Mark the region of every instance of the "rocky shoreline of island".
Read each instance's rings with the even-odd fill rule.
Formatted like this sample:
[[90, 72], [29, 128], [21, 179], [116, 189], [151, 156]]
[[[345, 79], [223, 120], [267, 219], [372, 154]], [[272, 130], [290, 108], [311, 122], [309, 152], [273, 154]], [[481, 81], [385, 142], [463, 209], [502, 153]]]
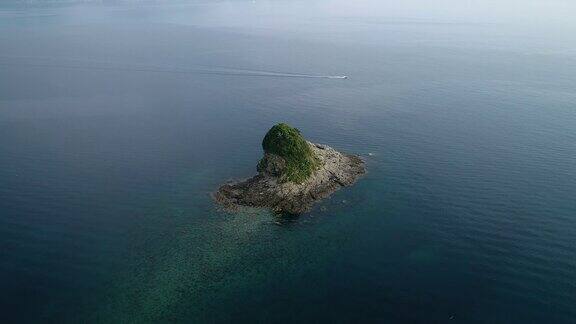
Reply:
[[213, 195], [214, 199], [227, 210], [236, 210], [241, 206], [269, 208], [274, 212], [295, 214], [299, 214], [309, 211], [316, 202], [329, 196], [339, 189], [352, 185], [366, 172], [365, 163], [359, 156], [342, 153], [326, 145], [316, 144], [305, 141], [317, 162], [317, 167], [303, 182], [283, 181], [282, 176], [286, 168], [286, 161], [281, 156], [271, 153], [266, 153], [258, 165], [258, 175], [244, 181], [225, 183]]

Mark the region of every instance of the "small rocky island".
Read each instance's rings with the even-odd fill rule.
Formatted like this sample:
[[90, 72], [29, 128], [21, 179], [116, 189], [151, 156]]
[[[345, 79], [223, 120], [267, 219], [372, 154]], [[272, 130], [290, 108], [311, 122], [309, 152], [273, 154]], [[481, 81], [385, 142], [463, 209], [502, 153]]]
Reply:
[[264, 137], [262, 144], [265, 153], [257, 167], [258, 175], [241, 182], [223, 184], [214, 195], [215, 200], [228, 209], [235, 209], [240, 206], [261, 207], [271, 208], [273, 211], [297, 214], [308, 211], [315, 202], [328, 196], [342, 187], [352, 185], [365, 171], [365, 164], [358, 156], [341, 153], [328, 146], [312, 143], [305, 140], [299, 130], [281, 122], [272, 127]]

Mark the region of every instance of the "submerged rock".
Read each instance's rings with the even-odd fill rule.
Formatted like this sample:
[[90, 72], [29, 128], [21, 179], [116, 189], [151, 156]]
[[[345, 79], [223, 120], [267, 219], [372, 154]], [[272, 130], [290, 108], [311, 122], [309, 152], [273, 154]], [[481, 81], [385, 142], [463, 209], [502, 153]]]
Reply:
[[283, 212], [296, 214], [308, 211], [315, 202], [328, 196], [342, 187], [352, 185], [365, 171], [364, 162], [357, 156], [341, 153], [328, 146], [316, 144], [304, 140], [299, 131], [285, 124], [278, 124], [269, 131], [263, 141], [263, 146], [265, 153], [257, 168], [259, 174], [247, 180], [235, 183], [223, 184], [214, 195], [215, 200], [227, 208], [232, 209], [242, 206], [259, 207], [267, 207], [277, 212]]

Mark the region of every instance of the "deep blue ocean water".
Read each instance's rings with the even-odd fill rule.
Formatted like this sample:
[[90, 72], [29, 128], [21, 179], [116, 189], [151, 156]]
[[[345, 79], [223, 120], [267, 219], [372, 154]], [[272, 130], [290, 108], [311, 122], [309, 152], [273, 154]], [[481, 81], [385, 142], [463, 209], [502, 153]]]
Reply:
[[[549, 19], [503, 20], [440, 15], [417, 11], [341, 10], [331, 0], [307, 3], [279, 1], [157, 4], [5, 5], [0, 14], [0, 323], [132, 323], [163, 322], [210, 323], [356, 323], [575, 323], [576, 317], [576, 42], [574, 25]], [[231, 214], [219, 211], [209, 196], [223, 181], [254, 175], [263, 135], [277, 121], [297, 126], [308, 139], [363, 156], [369, 173], [353, 187], [341, 190], [300, 217], [279, 216], [253, 209]], [[350, 76], [347, 80], [322, 78], [341, 75]]]

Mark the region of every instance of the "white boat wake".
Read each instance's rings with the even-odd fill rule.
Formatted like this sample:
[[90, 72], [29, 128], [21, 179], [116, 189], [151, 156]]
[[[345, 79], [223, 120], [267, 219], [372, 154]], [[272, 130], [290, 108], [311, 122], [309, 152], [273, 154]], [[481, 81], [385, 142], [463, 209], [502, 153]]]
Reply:
[[39, 68], [68, 69], [106, 71], [117, 71], [140, 72], [179, 74], [195, 74], [214, 75], [229, 76], [252, 77], [298, 78], [333, 79], [348, 79], [348, 76], [340, 75], [319, 75], [257, 70], [231, 68], [214, 66], [199, 66], [199, 68], [187, 68], [168, 66], [160, 66], [136, 64], [128, 64], [120, 62], [103, 61], [99, 61], [71, 58], [34, 57], [35, 56], [15, 57], [0, 56], [0, 66], [34, 67]]

